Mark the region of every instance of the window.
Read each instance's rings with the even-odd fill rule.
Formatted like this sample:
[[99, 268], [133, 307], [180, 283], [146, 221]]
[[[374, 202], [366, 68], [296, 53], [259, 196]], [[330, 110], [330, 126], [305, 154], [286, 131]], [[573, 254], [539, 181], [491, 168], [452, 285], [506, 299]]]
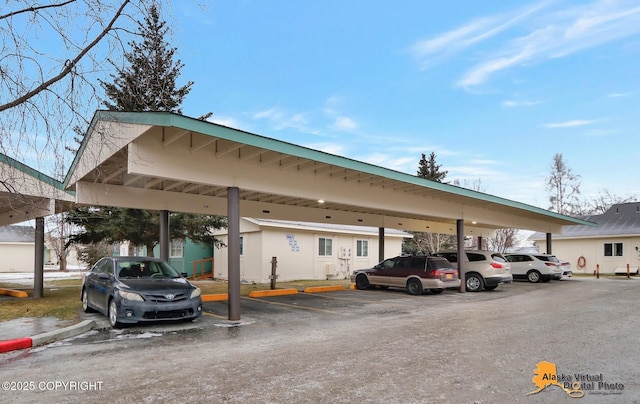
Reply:
[[318, 255], [323, 256], [332, 256], [332, 239], [328, 238], [324, 238], [322, 237], [320, 238], [319, 239], [319, 246]]
[[456, 263], [457, 261], [457, 253], [439, 253], [435, 255], [442, 257], [446, 259], [450, 262], [452, 263]]
[[133, 255], [136, 256], [146, 256], [147, 254], [145, 246], [135, 246], [133, 249]]
[[356, 256], [359, 257], [368, 257], [368, 240], [357, 240], [357, 251]]
[[605, 243], [604, 246], [604, 256], [623, 256], [623, 243]]
[[472, 262], [486, 261], [486, 257], [483, 254], [471, 253], [466, 253], [469, 261]]
[[175, 240], [171, 240], [170, 253], [170, 257], [183, 257], [184, 253], [184, 240], [180, 239], [173, 239]]
[[239, 255], [241, 256], [243, 255], [244, 243], [244, 237], [242, 236], [240, 236], [239, 251]]

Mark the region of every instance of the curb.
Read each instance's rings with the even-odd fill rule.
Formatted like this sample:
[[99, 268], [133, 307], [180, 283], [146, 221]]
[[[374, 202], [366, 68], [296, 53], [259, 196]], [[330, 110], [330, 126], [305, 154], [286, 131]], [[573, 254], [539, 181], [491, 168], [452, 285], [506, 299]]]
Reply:
[[54, 341], [67, 338], [87, 332], [95, 327], [95, 320], [85, 320], [71, 326], [48, 332], [43, 333], [30, 337], [11, 339], [13, 340], [0, 341], [0, 353], [5, 353], [11, 351], [41, 346]]

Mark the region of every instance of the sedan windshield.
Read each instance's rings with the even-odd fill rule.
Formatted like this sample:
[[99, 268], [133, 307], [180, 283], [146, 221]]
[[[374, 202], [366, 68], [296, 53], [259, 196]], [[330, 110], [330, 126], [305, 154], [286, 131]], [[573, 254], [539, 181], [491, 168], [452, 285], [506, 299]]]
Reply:
[[144, 278], [148, 277], [157, 278], [179, 278], [180, 274], [172, 267], [166, 263], [161, 261], [155, 261], [140, 259], [141, 260], [121, 261], [117, 262], [118, 268], [118, 278], [129, 278], [133, 277], [138, 278]]

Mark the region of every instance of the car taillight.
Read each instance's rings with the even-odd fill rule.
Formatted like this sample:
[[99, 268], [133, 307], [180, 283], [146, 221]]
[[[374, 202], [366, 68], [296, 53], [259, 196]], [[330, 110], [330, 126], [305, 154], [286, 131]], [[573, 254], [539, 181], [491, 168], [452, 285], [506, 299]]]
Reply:
[[545, 262], [545, 265], [548, 266], [557, 266], [556, 264], [549, 262]]
[[427, 273], [427, 275], [428, 277], [433, 278], [439, 278], [444, 275], [444, 272], [442, 272], [438, 270], [432, 270]]
[[491, 263], [491, 267], [498, 269], [502, 269], [504, 267], [501, 263], [493, 262]]

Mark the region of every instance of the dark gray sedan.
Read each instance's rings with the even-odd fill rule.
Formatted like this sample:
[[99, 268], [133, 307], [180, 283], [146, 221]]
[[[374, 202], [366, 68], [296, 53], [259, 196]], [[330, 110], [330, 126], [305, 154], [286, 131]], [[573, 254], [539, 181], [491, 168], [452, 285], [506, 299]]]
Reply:
[[202, 302], [200, 289], [193, 285], [165, 261], [151, 257], [104, 257], [97, 262], [83, 278], [81, 297], [84, 312], [97, 311], [106, 315], [112, 327], [118, 327], [125, 323], [165, 320], [193, 320], [202, 315]]

